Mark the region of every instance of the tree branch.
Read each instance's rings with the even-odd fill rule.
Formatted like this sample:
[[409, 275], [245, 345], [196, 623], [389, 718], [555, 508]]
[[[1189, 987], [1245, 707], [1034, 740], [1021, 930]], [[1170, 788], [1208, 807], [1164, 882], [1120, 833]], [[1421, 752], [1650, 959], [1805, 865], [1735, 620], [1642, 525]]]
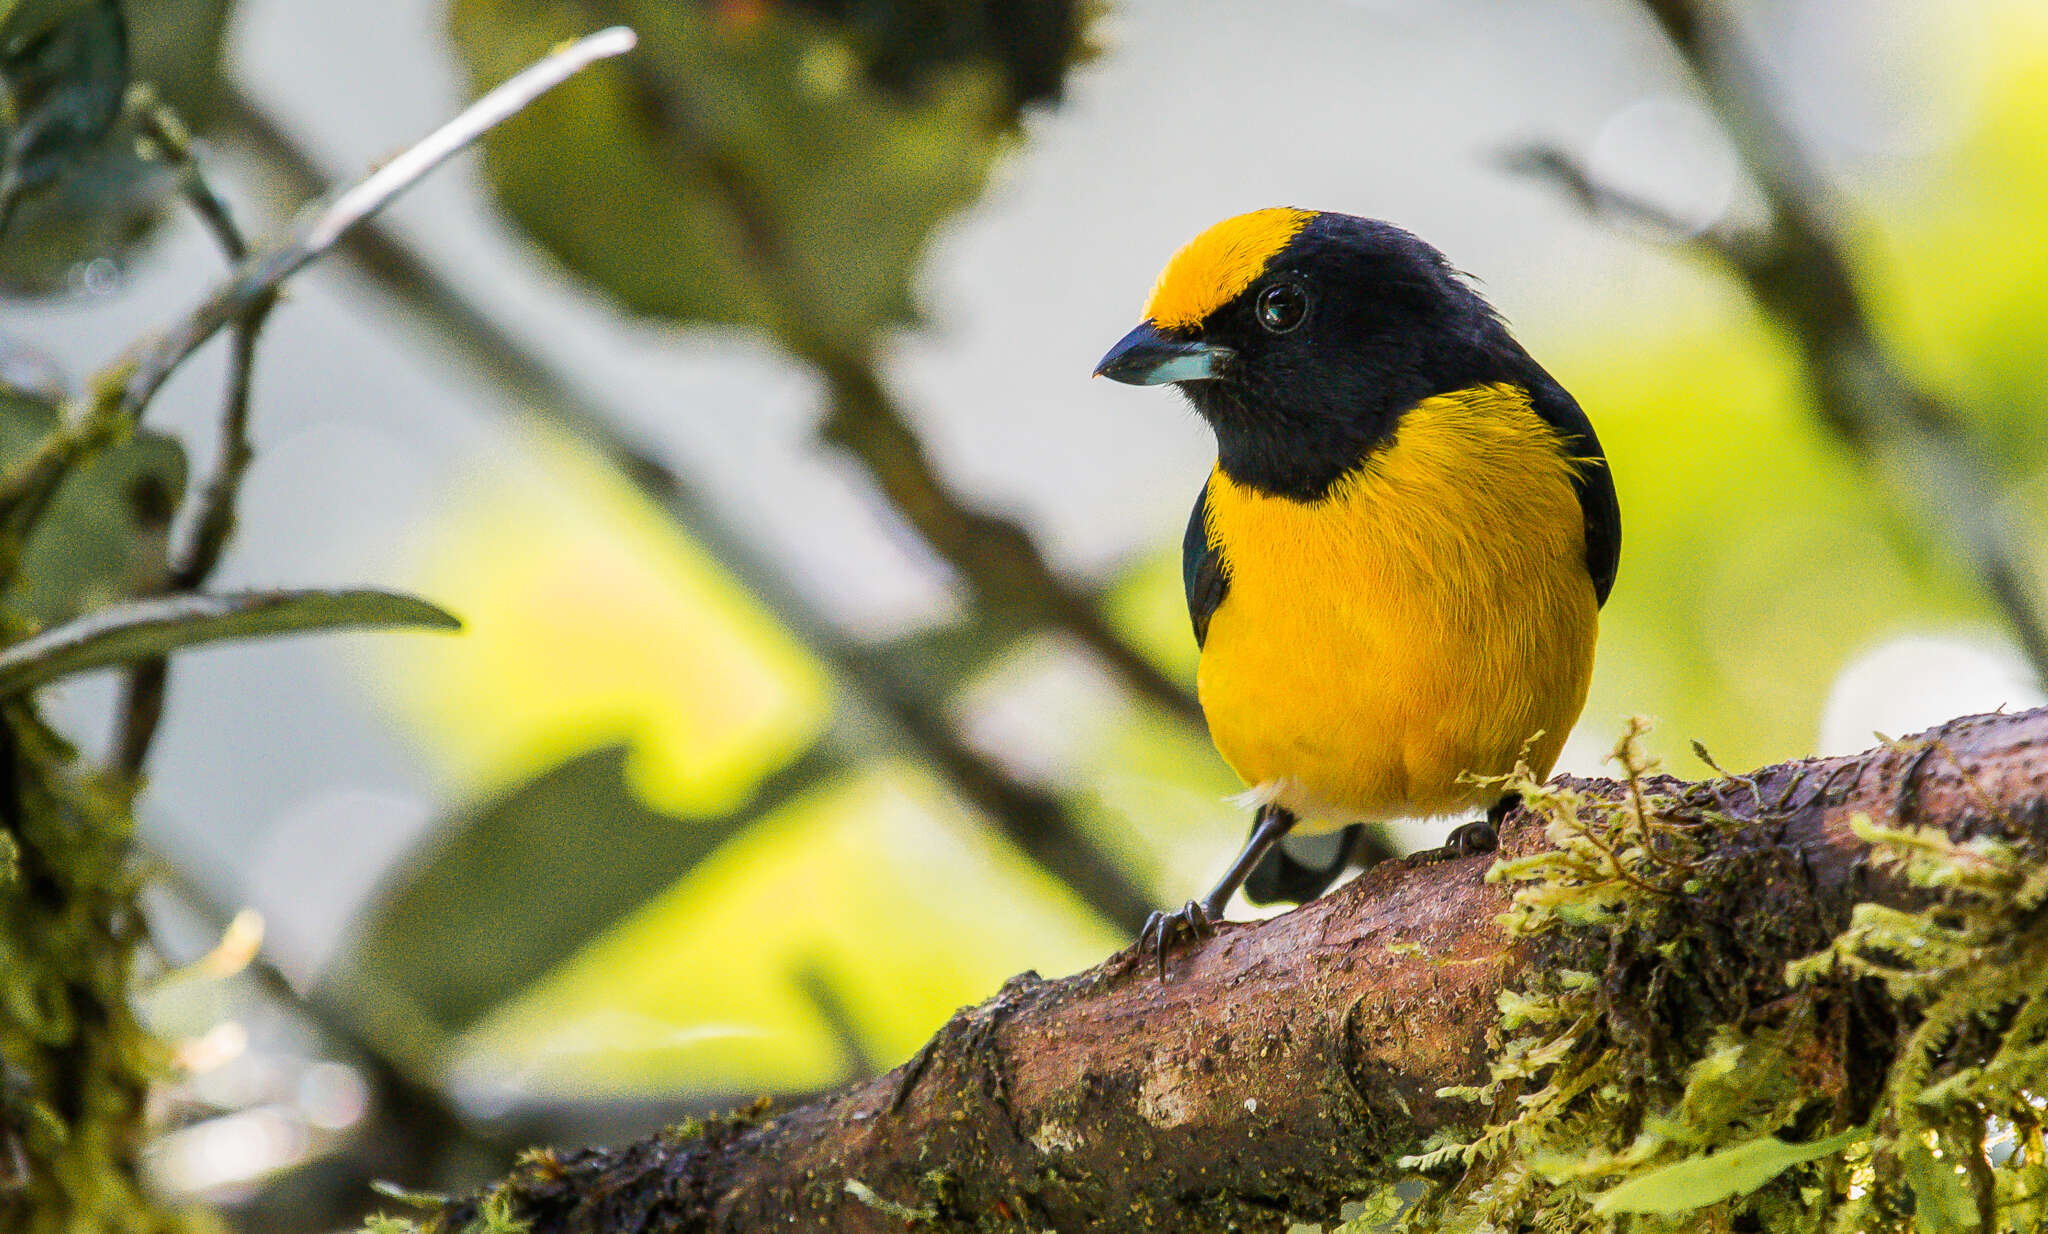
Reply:
[[829, 316], [817, 310], [832, 294], [791, 258], [791, 249], [744, 165], [721, 152], [692, 105], [662, 90], [645, 63], [627, 68], [649, 113], [661, 116], [681, 159], [689, 163], [737, 222], [748, 261], [761, 273], [760, 290], [770, 299], [777, 341], [820, 373], [831, 396], [819, 436], [848, 454], [869, 476], [897, 514], [947, 563], [978, 610], [1003, 621], [1060, 631], [1087, 648], [1134, 693], [1187, 723], [1202, 724], [1202, 712], [1193, 694], [1132, 648], [1103, 618], [1098, 599], [1057, 575], [1024, 525], [975, 507], [937, 473], [907, 417], [877, 374], [871, 346], [852, 347], [817, 336], [811, 323]]
[[[1330, 1219], [1345, 1200], [1405, 1176], [1400, 1159], [1436, 1133], [1490, 1119], [1450, 1088], [1482, 1084], [1501, 1045], [1499, 1000], [1537, 975], [1581, 967], [1593, 973], [1616, 1018], [1673, 1016], [1672, 1035], [1766, 1020], [1789, 1002], [1786, 964], [1837, 939], [1858, 900], [1918, 910], [1930, 893], [1871, 863], [1871, 847], [1851, 829], [1857, 815], [1932, 824], [1958, 838], [1996, 833], [2023, 853], [2021, 874], [2040, 880], [2048, 838], [2048, 710], [1961, 719], [1923, 736], [1848, 758], [1800, 761], [1718, 781], [1568, 782], [1669, 862], [1681, 841], [1701, 855], [1658, 893], [1687, 924], [1690, 949], [1617, 954], [1598, 926], [1511, 937], [1501, 925], [1514, 893], [1486, 876], [1494, 858], [1398, 859], [1302, 909], [1263, 922], [1226, 925], [1215, 938], [1173, 957], [1165, 984], [1127, 953], [1069, 979], [1014, 978], [993, 1001], [957, 1014], [914, 1059], [892, 1072], [769, 1119], [757, 1113], [665, 1133], [624, 1149], [531, 1154], [505, 1183], [437, 1214], [432, 1229], [461, 1230], [484, 1202], [546, 1234], [558, 1231], [985, 1229], [1280, 1231], [1292, 1220]], [[1839, 1038], [1853, 1054], [1830, 1071], [1812, 1063], [1817, 1100], [1863, 1119], [1883, 1085], [1897, 1017], [1864, 1020], [1857, 997], [1844, 997]], [[1578, 833], [1518, 810], [1502, 829], [1503, 860], [1571, 846]], [[1492, 1118], [1513, 1117], [1518, 1103], [1503, 1096]], [[1663, 992], [1631, 1003], [1627, 989]]]

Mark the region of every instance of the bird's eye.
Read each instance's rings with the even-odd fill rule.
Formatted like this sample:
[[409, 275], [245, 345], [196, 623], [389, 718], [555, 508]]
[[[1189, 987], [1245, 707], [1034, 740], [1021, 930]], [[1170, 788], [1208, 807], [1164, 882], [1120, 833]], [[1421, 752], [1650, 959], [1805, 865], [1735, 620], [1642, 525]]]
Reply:
[[1298, 283], [1288, 281], [1272, 284], [1261, 291], [1256, 302], [1256, 315], [1260, 325], [1270, 333], [1283, 334], [1295, 329], [1303, 321], [1308, 305], [1307, 291]]

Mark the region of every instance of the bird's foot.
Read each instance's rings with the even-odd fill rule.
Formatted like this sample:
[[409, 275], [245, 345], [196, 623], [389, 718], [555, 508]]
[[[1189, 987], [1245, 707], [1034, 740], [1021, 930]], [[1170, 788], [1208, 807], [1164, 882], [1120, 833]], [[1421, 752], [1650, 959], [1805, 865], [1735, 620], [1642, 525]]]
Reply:
[[1426, 862], [1446, 861], [1494, 852], [1498, 844], [1498, 830], [1496, 822], [1490, 817], [1463, 824], [1453, 829], [1442, 846], [1421, 854]]
[[1489, 817], [1469, 822], [1454, 828], [1447, 838], [1443, 848], [1458, 856], [1470, 856], [1493, 852], [1498, 847], [1498, 828], [1495, 818]]
[[1155, 911], [1147, 918], [1134, 945], [1135, 953], [1141, 957], [1148, 952], [1156, 953], [1159, 978], [1163, 984], [1166, 979], [1166, 960], [1168, 952], [1182, 941], [1193, 941], [1207, 938], [1215, 933], [1218, 914], [1213, 915], [1201, 902], [1190, 900], [1180, 910], [1173, 912]]

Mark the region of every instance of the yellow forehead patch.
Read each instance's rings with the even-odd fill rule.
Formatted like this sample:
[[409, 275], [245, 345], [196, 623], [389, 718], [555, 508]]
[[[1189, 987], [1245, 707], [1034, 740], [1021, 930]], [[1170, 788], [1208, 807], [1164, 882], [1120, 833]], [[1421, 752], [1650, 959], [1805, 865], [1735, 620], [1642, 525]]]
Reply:
[[1262, 274], [1275, 256], [1315, 217], [1315, 212], [1289, 208], [1268, 208], [1229, 218], [1210, 227], [1176, 252], [1163, 270], [1145, 306], [1144, 317], [1163, 329], [1192, 328], [1246, 289]]

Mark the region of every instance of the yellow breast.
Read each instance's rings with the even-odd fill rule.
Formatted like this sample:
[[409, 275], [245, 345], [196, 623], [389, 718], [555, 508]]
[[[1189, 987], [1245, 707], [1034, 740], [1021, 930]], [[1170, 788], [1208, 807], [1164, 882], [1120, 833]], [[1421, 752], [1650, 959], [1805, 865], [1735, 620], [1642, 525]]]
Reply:
[[1574, 467], [1558, 435], [1515, 388], [1495, 385], [1434, 397], [1405, 413], [1392, 440], [1314, 503], [1258, 494], [1216, 471], [1208, 486], [1208, 542], [1223, 552], [1228, 589], [1209, 626], [1198, 676], [1199, 694], [1218, 750], [1247, 783], [1300, 813], [1311, 830], [1356, 821], [1457, 812], [1497, 795], [1460, 782], [1461, 773], [1505, 775], [1524, 750], [1535, 773], [1546, 776], [1586, 698], [1599, 608], [1585, 562], [1583, 516], [1572, 483]]

